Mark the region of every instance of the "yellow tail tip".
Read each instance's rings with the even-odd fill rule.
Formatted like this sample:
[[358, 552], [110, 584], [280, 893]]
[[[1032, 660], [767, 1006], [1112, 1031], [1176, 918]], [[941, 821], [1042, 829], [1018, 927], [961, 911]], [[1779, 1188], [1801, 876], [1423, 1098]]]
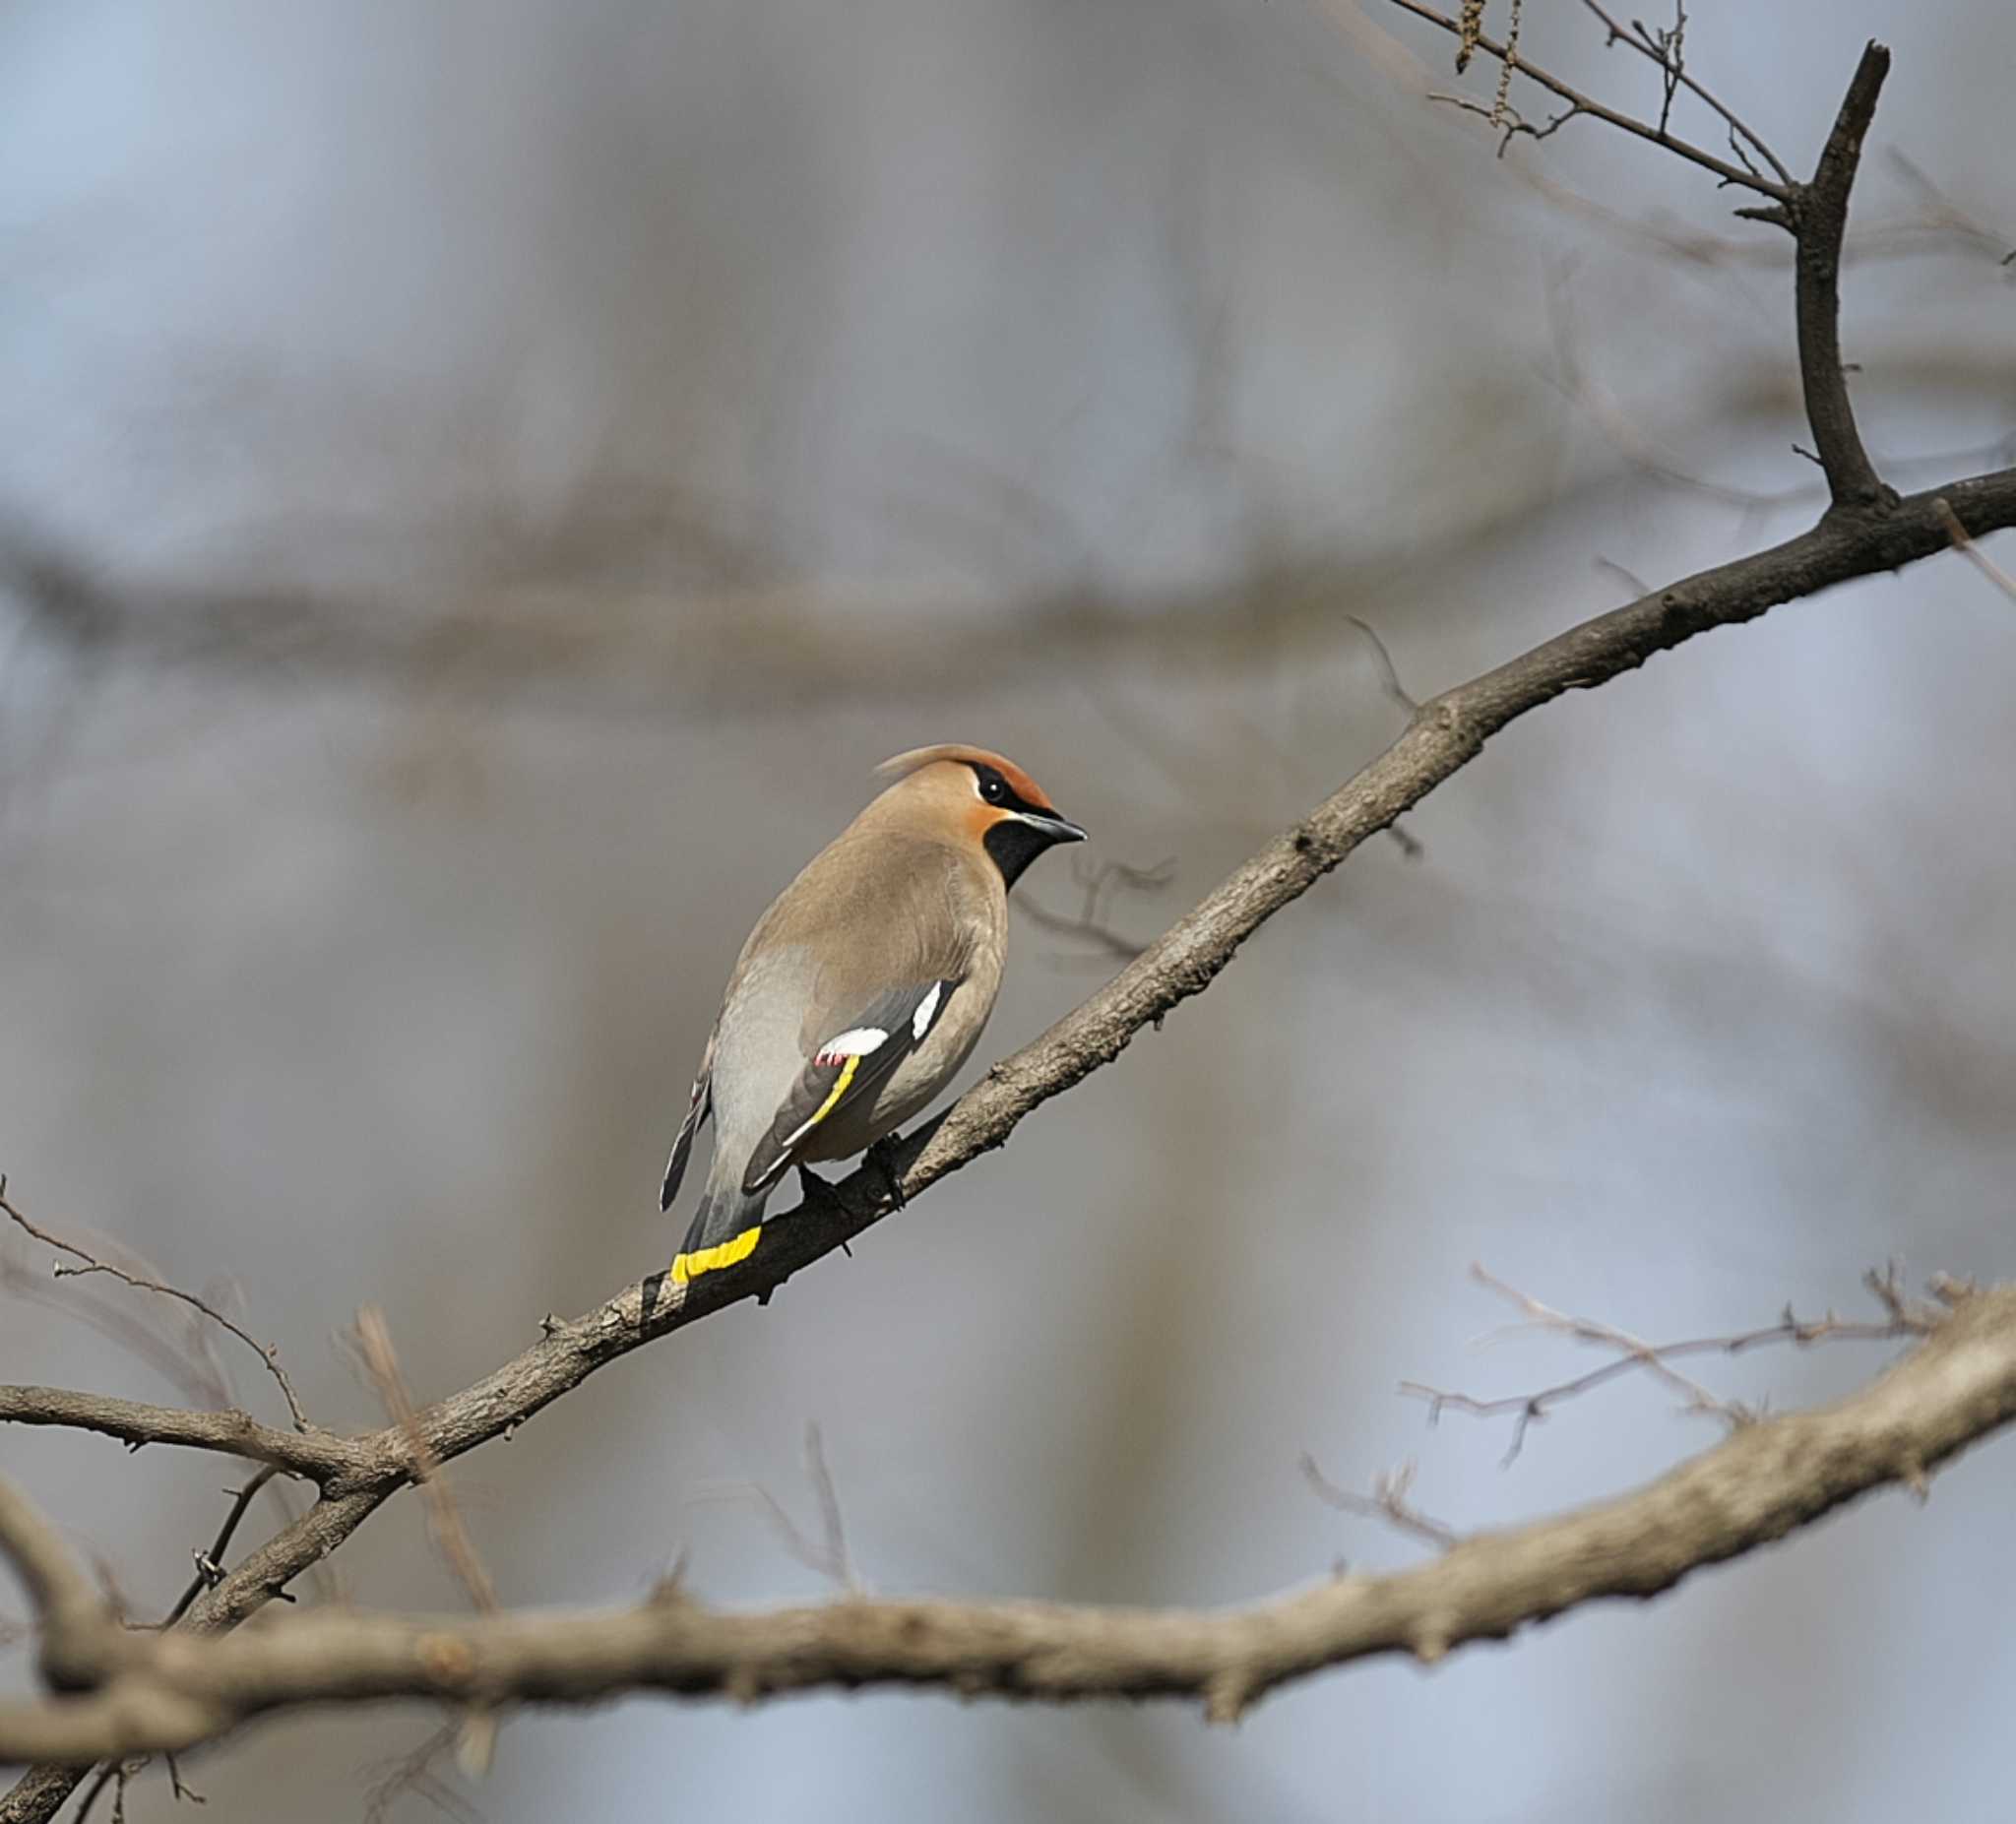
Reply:
[[729, 1267], [745, 1259], [757, 1245], [762, 1229], [759, 1224], [717, 1245], [676, 1255], [671, 1265], [670, 1276], [673, 1285], [683, 1286], [704, 1273]]

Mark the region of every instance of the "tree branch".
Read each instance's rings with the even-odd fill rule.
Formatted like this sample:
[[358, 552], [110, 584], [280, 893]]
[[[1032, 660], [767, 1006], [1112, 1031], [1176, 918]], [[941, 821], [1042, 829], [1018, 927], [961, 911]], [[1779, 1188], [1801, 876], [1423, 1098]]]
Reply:
[[[418, 1699], [478, 1704], [592, 1702], [642, 1689], [745, 1702], [797, 1691], [893, 1685], [1040, 1700], [1172, 1697], [1202, 1701], [1213, 1720], [1231, 1721], [1275, 1688], [1324, 1668], [1387, 1653], [1433, 1663], [1467, 1642], [1498, 1638], [1600, 1598], [1657, 1596], [1695, 1570], [1768, 1544], [1872, 1489], [1900, 1482], [1922, 1494], [1932, 1469], [2016, 1418], [2016, 1285], [1953, 1294], [1955, 1309], [1918, 1349], [1868, 1387], [1830, 1407], [1759, 1421], [1632, 1494], [1554, 1519], [1458, 1541], [1434, 1561], [1397, 1574], [1341, 1576], [1245, 1608], [1196, 1612], [1013, 1603], [850, 1600], [750, 1614], [707, 1610], [676, 1590], [623, 1610], [405, 1617], [327, 1609], [221, 1640], [127, 1631], [94, 1611], [67, 1619], [69, 1662], [95, 1668], [104, 1682], [92, 1697], [0, 1708], [0, 1756], [87, 1761], [188, 1747], [250, 1718], [317, 1703]], [[19, 1497], [1, 1493], [0, 1542], [20, 1552]]]
[[60, 1641], [92, 1635], [105, 1618], [104, 1605], [90, 1578], [74, 1561], [54, 1527], [28, 1498], [0, 1478], [0, 1555], [12, 1564], [24, 1587], [44, 1638], [43, 1667], [51, 1682], [62, 1689], [72, 1682], [60, 1665]]
[[[1654, 60], [1669, 77], [1700, 94], [1730, 124], [1732, 148], [1740, 153], [1738, 133], [1773, 164], [1783, 181], [1768, 180], [1750, 164], [1733, 165], [1669, 133], [1665, 110], [1657, 126], [1607, 108], [1550, 74], [1420, 0], [1391, 0], [1392, 4], [1481, 49], [1569, 102], [1569, 111], [1543, 129], [1533, 129], [1513, 115], [1506, 137], [1521, 130], [1543, 138], [1579, 113], [1659, 145], [1734, 184], [1773, 199], [1765, 205], [1737, 210], [1738, 216], [1783, 226], [1795, 235], [1796, 339], [1805, 408], [1834, 505], [1849, 510], [1885, 509], [1897, 496], [1878, 476], [1862, 444], [1849, 398], [1839, 344], [1839, 277], [1849, 202], [1866, 135], [1892, 59], [1889, 49], [1871, 40], [1865, 47], [1809, 184], [1794, 184], [1761, 138], [1683, 73], [1673, 49], [1649, 36], [1641, 25], [1626, 32], [1596, 0], [1583, 0], [1611, 36]], [[1495, 126], [1505, 110], [1501, 101], [1489, 112]]]
[[137, 1402], [111, 1396], [31, 1385], [0, 1385], [0, 1422], [84, 1429], [117, 1439], [136, 1450], [148, 1444], [179, 1445], [268, 1463], [318, 1484], [368, 1477], [380, 1464], [380, 1455], [363, 1444], [315, 1427], [299, 1434], [262, 1425], [240, 1411], [200, 1412]]
[[180, 1620], [203, 1591], [216, 1586], [223, 1577], [222, 1558], [251, 1505], [265, 1485], [280, 1472], [269, 1464], [257, 1472], [240, 1488], [225, 1491], [232, 1495], [231, 1504], [209, 1548], [193, 1550], [196, 1575], [161, 1624], [163, 1628], [171, 1627]]
[[1530, 1425], [1544, 1419], [1555, 1406], [1633, 1373], [1647, 1370], [1682, 1394], [1687, 1412], [1712, 1415], [1732, 1425], [1753, 1422], [1757, 1415], [1747, 1408], [1716, 1398], [1698, 1383], [1671, 1370], [1672, 1358], [1706, 1353], [1736, 1354], [1768, 1344], [1790, 1343], [1802, 1348], [1830, 1340], [1885, 1341], [1928, 1333], [1938, 1322], [1934, 1307], [1917, 1307], [1904, 1299], [1894, 1275], [1869, 1274], [1864, 1282], [1888, 1312], [1884, 1322], [1847, 1322], [1830, 1311], [1818, 1320], [1799, 1320], [1789, 1303], [1776, 1324], [1744, 1332], [1651, 1345], [1609, 1325], [1560, 1312], [1505, 1284], [1475, 1263], [1471, 1274], [1481, 1284], [1513, 1301], [1526, 1314], [1527, 1324], [1513, 1327], [1550, 1330], [1569, 1338], [1617, 1352], [1613, 1358], [1579, 1375], [1530, 1393], [1485, 1399], [1410, 1380], [1400, 1383], [1401, 1393], [1426, 1401], [1431, 1426], [1447, 1409], [1481, 1417], [1508, 1415], [1516, 1420], [1502, 1464], [1507, 1468], [1520, 1456]]
[[1570, 104], [1570, 114], [1584, 114], [1662, 148], [1715, 174], [1725, 185], [1732, 185], [1772, 199], [1777, 204], [1790, 205], [1796, 194], [1796, 186], [1770, 179], [1750, 167], [1722, 158], [1657, 125], [1628, 116], [1598, 101], [1519, 55], [1516, 49], [1476, 31], [1466, 32], [1462, 23], [1421, 0], [1390, 0], [1393, 4], [1484, 51], [1508, 69], [1518, 72]]
[[1868, 509], [1889, 505], [1896, 496], [1879, 478], [1862, 444], [1850, 401], [1839, 342], [1839, 272], [1850, 196], [1865, 137], [1892, 58], [1888, 49], [1872, 40], [1866, 45], [1810, 183], [1797, 192], [1790, 216], [1796, 238], [1796, 333], [1805, 409], [1834, 503], [1842, 508]]
[[1641, 23], [1634, 20], [1628, 30], [1596, 0], [1583, 0], [1583, 4], [1606, 29], [1608, 44], [1621, 43], [1652, 61], [1662, 72], [1667, 86], [1660, 127], [1665, 129], [1675, 87], [1684, 87], [1724, 120], [1734, 140], [1740, 137], [1765, 159], [1782, 185], [1790, 188], [1795, 184], [1791, 173], [1767, 143], [1718, 96], [1686, 71], [1679, 47], [1686, 16], [1681, 12], [1673, 31], [1654, 37]]

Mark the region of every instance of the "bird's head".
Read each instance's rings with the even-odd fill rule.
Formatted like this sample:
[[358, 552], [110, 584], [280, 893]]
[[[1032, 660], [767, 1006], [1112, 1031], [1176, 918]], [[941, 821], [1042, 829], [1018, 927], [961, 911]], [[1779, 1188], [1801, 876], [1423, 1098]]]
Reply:
[[960, 744], [942, 744], [911, 750], [882, 763], [876, 773], [897, 780], [882, 796], [903, 811], [948, 829], [984, 849], [1010, 887], [1036, 857], [1054, 845], [1086, 841], [1087, 832], [1062, 814], [1028, 773], [1000, 753]]

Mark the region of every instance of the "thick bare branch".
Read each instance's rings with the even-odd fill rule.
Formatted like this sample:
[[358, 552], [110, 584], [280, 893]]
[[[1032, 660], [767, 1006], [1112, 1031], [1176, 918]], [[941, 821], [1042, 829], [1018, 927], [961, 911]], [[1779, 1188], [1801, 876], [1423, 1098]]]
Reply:
[[1957, 1294], [1954, 1312], [1911, 1354], [1866, 1388], [1833, 1406], [1756, 1422], [1634, 1493], [1558, 1518], [1458, 1541], [1432, 1562], [1396, 1574], [1340, 1576], [1249, 1607], [1198, 1612], [1002, 1603], [851, 1600], [753, 1614], [711, 1611], [675, 1592], [632, 1609], [412, 1618], [325, 1609], [220, 1640], [131, 1632], [100, 1618], [79, 1622], [72, 1663], [98, 1667], [104, 1685], [92, 1697], [0, 1709], [0, 1756], [89, 1760], [195, 1745], [230, 1723], [301, 1705], [404, 1698], [482, 1704], [590, 1702], [640, 1689], [745, 1702], [811, 1689], [897, 1685], [1057, 1702], [1090, 1698], [1185, 1697], [1228, 1722], [1278, 1686], [1351, 1661], [1398, 1652], [1431, 1663], [1469, 1641], [1497, 1638], [1603, 1597], [1654, 1597], [1695, 1570], [1767, 1544], [1872, 1489], [1898, 1482], [1922, 1493], [1932, 1469], [2016, 1418], [2016, 1286]]
[[1850, 197], [1862, 147], [1892, 58], [1888, 48], [1872, 41], [1866, 45], [1810, 183], [1799, 190], [1790, 212], [1797, 243], [1795, 271], [1797, 338], [1805, 409], [1834, 502], [1844, 508], [1880, 508], [1896, 498], [1877, 474], [1863, 447], [1850, 401], [1839, 342], [1839, 272]]
[[90, 1635], [104, 1618], [104, 1604], [83, 1567], [75, 1561], [52, 1523], [24, 1495], [0, 1478], [0, 1557], [12, 1564], [25, 1589], [45, 1639], [44, 1667], [49, 1670], [49, 1645], [70, 1636]]
[[84, 1429], [121, 1440], [134, 1449], [150, 1444], [179, 1445], [268, 1463], [319, 1484], [369, 1477], [382, 1463], [382, 1452], [316, 1427], [297, 1433], [262, 1425], [240, 1411], [203, 1412], [147, 1404], [110, 1396], [38, 1386], [0, 1384], [0, 1422]]

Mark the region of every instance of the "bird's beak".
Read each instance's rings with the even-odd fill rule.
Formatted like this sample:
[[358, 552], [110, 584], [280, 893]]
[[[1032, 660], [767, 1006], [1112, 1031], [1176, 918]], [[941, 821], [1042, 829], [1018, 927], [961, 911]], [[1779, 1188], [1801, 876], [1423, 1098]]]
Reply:
[[1082, 842], [1088, 839], [1087, 830], [1058, 814], [1018, 811], [1013, 814], [1037, 831], [1042, 834], [1053, 844]]

